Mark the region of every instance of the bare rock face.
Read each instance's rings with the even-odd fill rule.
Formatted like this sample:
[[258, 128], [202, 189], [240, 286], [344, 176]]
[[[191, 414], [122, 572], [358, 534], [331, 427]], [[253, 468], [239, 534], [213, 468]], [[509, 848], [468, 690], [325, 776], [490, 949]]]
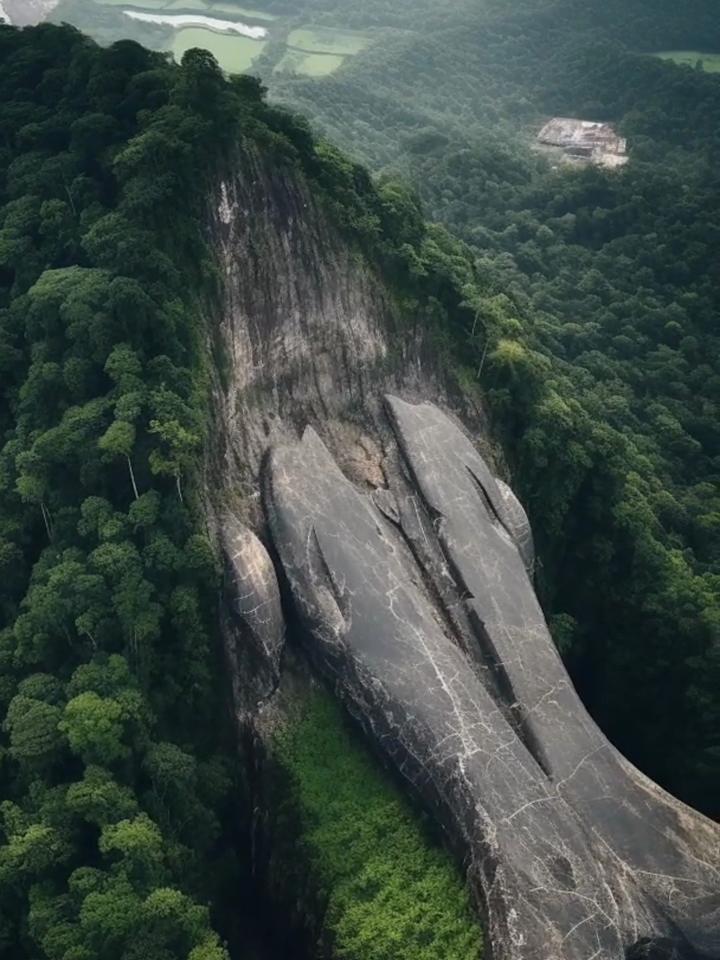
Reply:
[[223, 517], [221, 537], [225, 564], [225, 600], [222, 625], [226, 647], [232, 666], [235, 706], [242, 713], [252, 713], [271, 695], [278, 683], [280, 674], [280, 660], [285, 638], [285, 626], [278, 583], [273, 563], [265, 547], [254, 533], [231, 514]]
[[[529, 960], [617, 958], [643, 938], [661, 937], [680, 955], [717, 955], [720, 950], [720, 830], [652, 785], [614, 750], [584, 710], [556, 653], [521, 556], [523, 530], [515, 505], [501, 489], [468, 438], [437, 407], [387, 398], [387, 409], [411, 483], [383, 492], [381, 504], [346, 480], [315, 431], [308, 428], [299, 443], [273, 450], [267, 466], [266, 505], [273, 539], [307, 630], [309, 653], [320, 670], [330, 676], [361, 725], [440, 818], [468, 865], [469, 876], [485, 912], [494, 956]], [[423, 565], [417, 539], [435, 542], [455, 589], [434, 581], [438, 572]], [[414, 522], [404, 525], [403, 498], [415, 498]], [[394, 500], [394, 515], [382, 506]]]
[[[663, 792], [623, 759], [604, 737], [581, 704], [553, 645], [532, 585], [533, 543], [526, 512], [477, 447], [485, 431], [482, 412], [448, 385], [423, 341], [422, 327], [403, 327], [380, 279], [332, 230], [307, 187], [245, 154], [217, 189], [209, 230], [224, 277], [224, 303], [212, 350], [216, 363], [214, 446], [208, 452], [208, 513], [226, 561], [223, 625], [238, 718], [258, 743], [293, 681], [283, 662], [284, 637], [301, 642], [314, 671], [329, 680], [372, 743], [399, 772], [441, 824], [468, 872], [495, 960], [677, 960], [720, 957], [720, 828]], [[278, 581], [287, 584], [289, 621], [283, 619]]]
[[507, 528], [514, 540], [531, 579], [534, 571], [535, 553], [533, 535], [527, 514], [511, 488], [502, 479], [495, 477], [495, 484], [504, 504]]

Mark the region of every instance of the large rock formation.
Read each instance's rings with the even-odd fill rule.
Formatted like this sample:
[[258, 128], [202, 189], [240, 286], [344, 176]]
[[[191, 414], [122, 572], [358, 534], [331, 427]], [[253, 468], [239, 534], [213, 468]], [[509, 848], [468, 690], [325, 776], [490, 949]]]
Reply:
[[476, 408], [449, 392], [424, 349], [419, 330], [403, 330], [403, 349], [390, 349], [398, 335], [397, 318], [378, 278], [334, 235], [306, 189], [245, 159], [219, 192], [213, 233], [225, 272], [225, 306], [217, 351], [225, 357], [223, 381], [218, 380], [215, 471], [224, 477], [224, 491], [216, 522], [228, 559], [226, 637], [235, 671], [237, 710], [246, 722], [283, 682], [281, 654], [284, 626], [271, 552], [288, 593], [289, 633], [303, 645], [313, 668], [330, 681], [370, 740], [441, 822], [464, 864], [488, 928], [493, 957], [511, 960], [591, 960], [595, 958], [720, 956], [720, 828], [670, 797], [620, 757], [587, 715], [555, 650], [532, 586], [533, 542], [524, 511], [476, 447], [483, 421]]

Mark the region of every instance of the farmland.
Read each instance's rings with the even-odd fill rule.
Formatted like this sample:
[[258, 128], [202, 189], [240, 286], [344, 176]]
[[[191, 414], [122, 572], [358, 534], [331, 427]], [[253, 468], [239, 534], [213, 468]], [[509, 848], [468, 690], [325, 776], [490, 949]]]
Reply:
[[372, 40], [368, 34], [352, 30], [310, 24], [255, 8], [252, 0], [245, 6], [239, 6], [229, 0], [61, 0], [50, 17], [57, 22], [67, 21], [84, 30], [104, 45], [128, 37], [154, 49], [170, 51], [178, 61], [191, 47], [201, 47], [213, 53], [222, 68], [230, 74], [250, 71], [262, 53], [273, 51], [265, 67], [277, 74], [296, 74], [314, 77], [331, 75], [350, 58], [366, 49]]
[[209, 50], [215, 57], [222, 68], [229, 73], [240, 73], [248, 70], [264, 48], [265, 44], [249, 38], [218, 32], [200, 27], [186, 27], [175, 32], [172, 48], [175, 58], [179, 61], [188, 49], [199, 47]]
[[293, 30], [290, 34], [287, 42], [289, 48], [315, 53], [321, 53], [339, 56], [354, 55], [367, 47], [368, 39], [366, 35], [351, 31], [345, 31], [328, 28], [311, 27]]
[[287, 49], [275, 68], [275, 73], [287, 73], [302, 74], [308, 76], [325, 76], [331, 74], [341, 66], [345, 58], [342, 56], [323, 53], [307, 53], [301, 50]]
[[370, 42], [368, 36], [354, 31], [339, 30], [325, 27], [303, 27], [291, 31], [287, 40], [286, 52], [275, 66], [275, 73], [293, 73], [316, 77], [329, 75], [339, 68], [348, 56], [353, 56], [366, 48]]

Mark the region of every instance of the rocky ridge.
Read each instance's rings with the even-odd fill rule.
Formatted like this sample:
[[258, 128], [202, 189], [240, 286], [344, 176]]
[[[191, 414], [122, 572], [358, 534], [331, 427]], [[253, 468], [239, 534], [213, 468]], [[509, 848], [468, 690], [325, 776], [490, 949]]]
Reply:
[[227, 570], [224, 624], [238, 717], [262, 740], [264, 715], [283, 679], [283, 643], [301, 644], [313, 670], [332, 685], [378, 752], [393, 765], [442, 824], [464, 865], [487, 927], [493, 956], [505, 960], [589, 960], [627, 956], [720, 957], [720, 828], [664, 793], [618, 754], [585, 712], [557, 655], [532, 586], [532, 542], [527, 516], [488, 463], [482, 412], [443, 378], [419, 328], [405, 327], [382, 280], [332, 229], [310, 190], [296, 178], [268, 168], [253, 155], [241, 155], [235, 172], [218, 187], [210, 228], [225, 282], [216, 340], [215, 443], [209, 454], [213, 524], [224, 549]]

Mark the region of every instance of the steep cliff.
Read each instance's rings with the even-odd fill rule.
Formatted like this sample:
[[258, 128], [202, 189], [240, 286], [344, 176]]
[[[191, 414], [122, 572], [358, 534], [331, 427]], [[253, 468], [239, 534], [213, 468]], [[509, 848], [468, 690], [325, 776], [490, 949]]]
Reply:
[[[527, 518], [508, 486], [498, 483], [482, 411], [447, 374], [442, 337], [470, 328], [484, 306], [465, 248], [423, 222], [416, 203], [399, 184], [373, 185], [366, 172], [311, 136], [306, 126], [264, 103], [259, 85], [249, 77], [226, 80], [210, 56], [193, 50], [178, 67], [130, 42], [103, 51], [74, 30], [46, 25], [21, 31], [0, 26], [0, 85], [7, 105], [0, 182], [0, 620], [3, 799], [0, 809], [0, 952], [17, 960], [227, 959], [244, 951], [241, 914], [253, 911], [255, 882], [301, 871], [301, 885], [280, 882], [296, 914], [311, 912], [322, 927], [312, 949], [326, 960], [476, 960], [480, 941], [463, 888], [426, 824], [445, 831], [488, 929], [487, 948], [499, 958], [709, 956], [718, 953], [718, 827], [669, 798], [623, 761], [588, 719], [556, 656], [532, 587], [533, 546]], [[226, 556], [222, 623], [238, 722], [231, 730], [212, 641], [217, 623], [217, 569], [199, 507]], [[297, 812], [301, 827], [295, 865], [276, 854]], [[385, 765], [340, 762], [363, 741]], [[234, 849], [240, 820], [254, 823], [252, 850]], [[349, 803], [353, 782], [366, 788], [365, 803]], [[237, 740], [244, 746], [245, 779], [238, 775]], [[358, 842], [381, 856], [358, 862]], [[347, 714], [355, 736], [339, 735]], [[510, 343], [510, 361], [525, 353]]]
[[660, 790], [626, 762], [603, 737], [580, 703], [553, 645], [532, 586], [532, 539], [523, 509], [488, 464], [487, 428], [479, 411], [444, 376], [421, 326], [410, 322], [378, 271], [333, 226], [321, 203], [299, 175], [269, 167], [250, 152], [218, 186], [210, 227], [224, 279], [217, 351], [225, 358], [215, 393], [213, 520], [227, 560], [226, 643], [231, 662], [244, 665], [235, 682], [237, 717], [268, 750], [277, 719], [272, 704], [283, 684], [283, 644], [299, 647], [316, 673], [328, 681], [381, 756], [409, 783], [422, 803], [438, 818], [466, 869], [496, 958], [583, 958], [631, 955], [717, 956], [720, 951], [720, 829]]

